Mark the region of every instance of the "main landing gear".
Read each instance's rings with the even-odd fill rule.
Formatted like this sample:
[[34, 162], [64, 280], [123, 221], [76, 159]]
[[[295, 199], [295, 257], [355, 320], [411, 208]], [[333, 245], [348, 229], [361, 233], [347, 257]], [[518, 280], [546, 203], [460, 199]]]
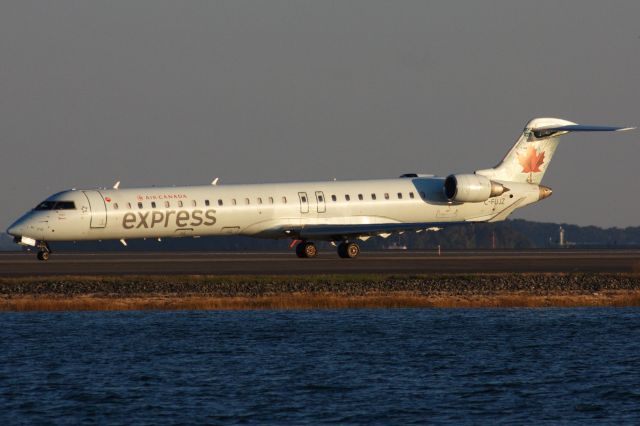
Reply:
[[37, 246], [39, 251], [37, 253], [37, 259], [42, 261], [46, 261], [50, 259], [51, 250], [47, 243], [45, 242], [39, 242]]
[[312, 258], [317, 256], [318, 252], [317, 248], [313, 242], [303, 241], [296, 245], [296, 253], [297, 257], [302, 258]]
[[[342, 242], [337, 246], [337, 251], [340, 258], [353, 258], [357, 257], [360, 253], [360, 248], [358, 244], [354, 242]], [[297, 257], [302, 258], [312, 258], [317, 256], [318, 252], [316, 245], [312, 242], [308, 241], [302, 241], [296, 245], [296, 253]]]
[[343, 242], [338, 245], [338, 249], [337, 249], [339, 257], [344, 258], [353, 258], [357, 257], [360, 253], [360, 248], [358, 244], [354, 242]]

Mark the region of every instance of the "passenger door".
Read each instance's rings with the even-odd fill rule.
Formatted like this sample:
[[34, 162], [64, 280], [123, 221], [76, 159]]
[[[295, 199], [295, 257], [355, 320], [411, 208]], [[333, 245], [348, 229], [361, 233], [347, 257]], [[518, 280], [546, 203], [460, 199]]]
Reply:
[[105, 228], [107, 221], [107, 213], [105, 201], [100, 192], [96, 191], [82, 191], [88, 200], [91, 212], [90, 227], [93, 228]]

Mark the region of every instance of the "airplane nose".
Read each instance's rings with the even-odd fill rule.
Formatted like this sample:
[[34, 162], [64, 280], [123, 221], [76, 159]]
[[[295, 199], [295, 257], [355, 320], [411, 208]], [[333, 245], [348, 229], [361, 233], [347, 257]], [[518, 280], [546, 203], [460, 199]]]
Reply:
[[18, 228], [16, 225], [12, 225], [7, 229], [6, 233], [12, 236], [19, 236], [19, 233]]
[[23, 221], [19, 220], [10, 225], [6, 232], [10, 235], [16, 237], [22, 236], [24, 232], [24, 226], [21, 222]]

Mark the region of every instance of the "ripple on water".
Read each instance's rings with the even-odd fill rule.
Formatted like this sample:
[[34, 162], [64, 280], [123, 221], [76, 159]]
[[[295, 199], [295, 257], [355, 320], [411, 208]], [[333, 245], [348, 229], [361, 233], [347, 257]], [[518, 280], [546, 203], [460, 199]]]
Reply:
[[102, 421], [116, 424], [173, 422], [178, 423], [367, 423], [482, 422], [498, 419], [512, 423], [604, 420], [632, 423], [640, 417], [640, 357], [640, 309], [395, 310], [188, 312], [48, 313], [4, 314], [0, 338], [0, 420], [3, 424]]

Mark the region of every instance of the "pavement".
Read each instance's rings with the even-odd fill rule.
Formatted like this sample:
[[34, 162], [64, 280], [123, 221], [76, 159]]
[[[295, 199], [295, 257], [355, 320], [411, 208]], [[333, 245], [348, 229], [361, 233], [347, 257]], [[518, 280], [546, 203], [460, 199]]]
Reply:
[[640, 250], [546, 250], [498, 251], [488, 250], [443, 252], [441, 256], [435, 251], [398, 250], [385, 252], [364, 252], [357, 259], [342, 259], [332, 252], [322, 252], [318, 257], [311, 259], [298, 259], [293, 251], [279, 253], [199, 252], [59, 252], [53, 253], [48, 261], [38, 261], [34, 253], [0, 252], [0, 276], [103, 275], [186, 275], [190, 274], [231, 275], [315, 275], [338, 274], [401, 274], [468, 273], [527, 272], [545, 273], [598, 272], [640, 272]]

